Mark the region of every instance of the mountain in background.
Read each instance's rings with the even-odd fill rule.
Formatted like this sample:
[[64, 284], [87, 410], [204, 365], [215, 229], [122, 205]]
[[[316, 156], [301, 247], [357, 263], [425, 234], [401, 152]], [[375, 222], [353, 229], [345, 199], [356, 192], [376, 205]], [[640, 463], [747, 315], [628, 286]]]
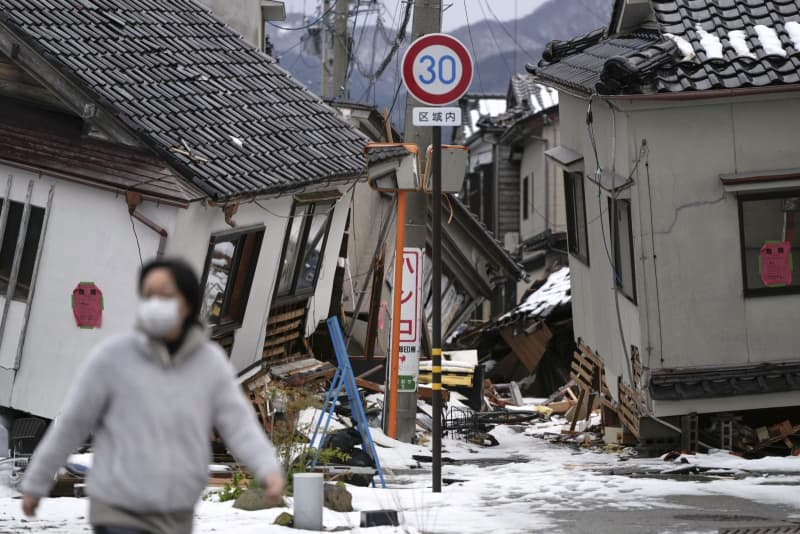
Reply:
[[[525, 64], [538, 62], [545, 44], [554, 39], [566, 40], [606, 25], [610, 19], [613, 0], [549, 0], [533, 13], [516, 21], [517, 35], [514, 39], [514, 22], [500, 23], [493, 17], [450, 32], [472, 50], [477, 67], [470, 92], [485, 94], [505, 94], [512, 74], [524, 71]], [[350, 101], [376, 105], [380, 108], [390, 108], [395, 101], [391, 120], [402, 129], [405, 92], [401, 87], [396, 102], [394, 97], [400, 83], [399, 73], [401, 57], [409, 43], [411, 28], [409, 23], [405, 41], [381, 77], [371, 86], [368, 78], [388, 54], [396, 35], [396, 30], [373, 23], [367, 26], [358, 26], [352, 37], [355, 44], [348, 89]], [[320, 70], [319, 45], [319, 29], [287, 31], [271, 27], [269, 31], [275, 55], [283, 67], [315, 93], [319, 94]], [[305, 19], [302, 14], [289, 14], [281, 27], [303, 27]]]

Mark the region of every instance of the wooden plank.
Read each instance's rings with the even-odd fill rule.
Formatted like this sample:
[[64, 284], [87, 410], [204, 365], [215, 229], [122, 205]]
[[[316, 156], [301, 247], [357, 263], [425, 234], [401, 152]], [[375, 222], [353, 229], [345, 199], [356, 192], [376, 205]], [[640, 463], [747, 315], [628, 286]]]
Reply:
[[266, 359], [271, 358], [278, 355], [286, 354], [286, 350], [282, 347], [277, 347], [279, 348], [274, 348], [262, 351], [262, 358]]
[[294, 329], [299, 329], [302, 325], [302, 318], [282, 325], [277, 327], [268, 329], [267, 335], [271, 336], [279, 334], [290, 331]]
[[367, 380], [363, 378], [356, 378], [356, 384], [360, 387], [374, 392], [381, 393], [383, 392], [383, 386], [374, 382]]
[[542, 323], [541, 327], [531, 334], [526, 334], [514, 335], [512, 328], [504, 328], [500, 333], [503, 338], [520, 361], [530, 373], [534, 372], [537, 368], [547, 349], [549, 343], [553, 336], [546, 324]]
[[284, 344], [298, 339], [301, 337], [301, 333], [298, 331], [287, 335], [274, 338], [266, 338], [264, 345], [265, 348]]
[[580, 407], [582, 404], [586, 395], [586, 389], [581, 389], [581, 390], [577, 404], [573, 414], [573, 416], [570, 427], [570, 433], [574, 433], [577, 423], [579, 417]]
[[268, 320], [267, 326], [268, 328], [272, 325], [299, 318], [304, 317], [306, 313], [305, 306], [298, 309], [282, 313], [273, 317]]

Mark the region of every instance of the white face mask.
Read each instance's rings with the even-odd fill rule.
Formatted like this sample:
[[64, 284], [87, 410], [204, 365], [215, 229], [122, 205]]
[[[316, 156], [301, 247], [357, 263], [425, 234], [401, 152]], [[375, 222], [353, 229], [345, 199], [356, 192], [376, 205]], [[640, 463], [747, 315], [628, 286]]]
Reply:
[[140, 300], [137, 311], [137, 324], [145, 333], [154, 338], [162, 338], [168, 333], [173, 331], [180, 325], [181, 321], [179, 306], [179, 301], [174, 298], [164, 298], [155, 297]]

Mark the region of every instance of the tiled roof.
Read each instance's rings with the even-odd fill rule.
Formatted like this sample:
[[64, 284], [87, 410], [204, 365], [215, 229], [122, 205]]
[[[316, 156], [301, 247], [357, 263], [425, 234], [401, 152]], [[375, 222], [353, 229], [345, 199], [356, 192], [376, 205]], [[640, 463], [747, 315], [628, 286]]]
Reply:
[[800, 0], [650, 0], [657, 28], [649, 30], [643, 27], [632, 33], [607, 37], [603, 29], [567, 42], [554, 41], [547, 46], [538, 67], [528, 66], [540, 80], [586, 93], [597, 92], [601, 94], [630, 94], [731, 89], [800, 83]]
[[258, 193], [275, 193], [329, 180], [362, 176], [364, 168], [362, 149], [367, 140], [267, 56], [250, 47], [229, 28], [192, 0], [0, 0], [0, 23], [37, 50], [45, 60], [92, 95], [97, 104], [112, 114], [142, 141], [209, 196], [217, 200]]
[[544, 283], [537, 289], [524, 298], [520, 304], [484, 327], [484, 331], [496, 330], [524, 321], [549, 318], [552, 314], [562, 312], [571, 309], [571, 293], [570, 272], [567, 266], [560, 269], [550, 274]]
[[523, 266], [516, 261], [495, 236], [467, 207], [456, 195], [443, 195], [442, 201], [444, 209], [448, 210], [452, 208], [455, 213], [455, 217], [484, 248], [485, 252], [493, 258], [506, 273], [518, 280], [526, 279], [527, 274]]
[[795, 391], [800, 390], [800, 364], [792, 362], [785, 363], [760, 363], [735, 366], [652, 370], [649, 387], [651, 396], [654, 400], [675, 401], [703, 398], [710, 398]]
[[535, 113], [552, 108], [558, 105], [559, 101], [558, 92], [554, 89], [536, 82], [535, 78], [528, 73], [516, 73], [512, 78], [510, 84], [510, 100], [513, 104], [512, 107], [521, 107], [526, 108]]

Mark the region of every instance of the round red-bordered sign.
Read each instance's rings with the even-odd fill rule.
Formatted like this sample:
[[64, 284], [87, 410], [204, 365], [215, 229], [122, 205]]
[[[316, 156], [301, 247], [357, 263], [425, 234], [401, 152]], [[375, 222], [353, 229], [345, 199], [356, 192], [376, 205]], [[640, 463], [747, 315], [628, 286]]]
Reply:
[[[413, 42], [404, 54], [402, 73], [403, 82], [410, 94], [423, 104], [435, 106], [445, 105], [457, 100], [467, 92], [472, 82], [474, 68], [471, 55], [465, 46], [457, 39], [449, 35], [437, 33], [425, 35]], [[434, 86], [436, 90], [431, 90], [429, 86]], [[424, 75], [420, 75], [421, 68]]]

